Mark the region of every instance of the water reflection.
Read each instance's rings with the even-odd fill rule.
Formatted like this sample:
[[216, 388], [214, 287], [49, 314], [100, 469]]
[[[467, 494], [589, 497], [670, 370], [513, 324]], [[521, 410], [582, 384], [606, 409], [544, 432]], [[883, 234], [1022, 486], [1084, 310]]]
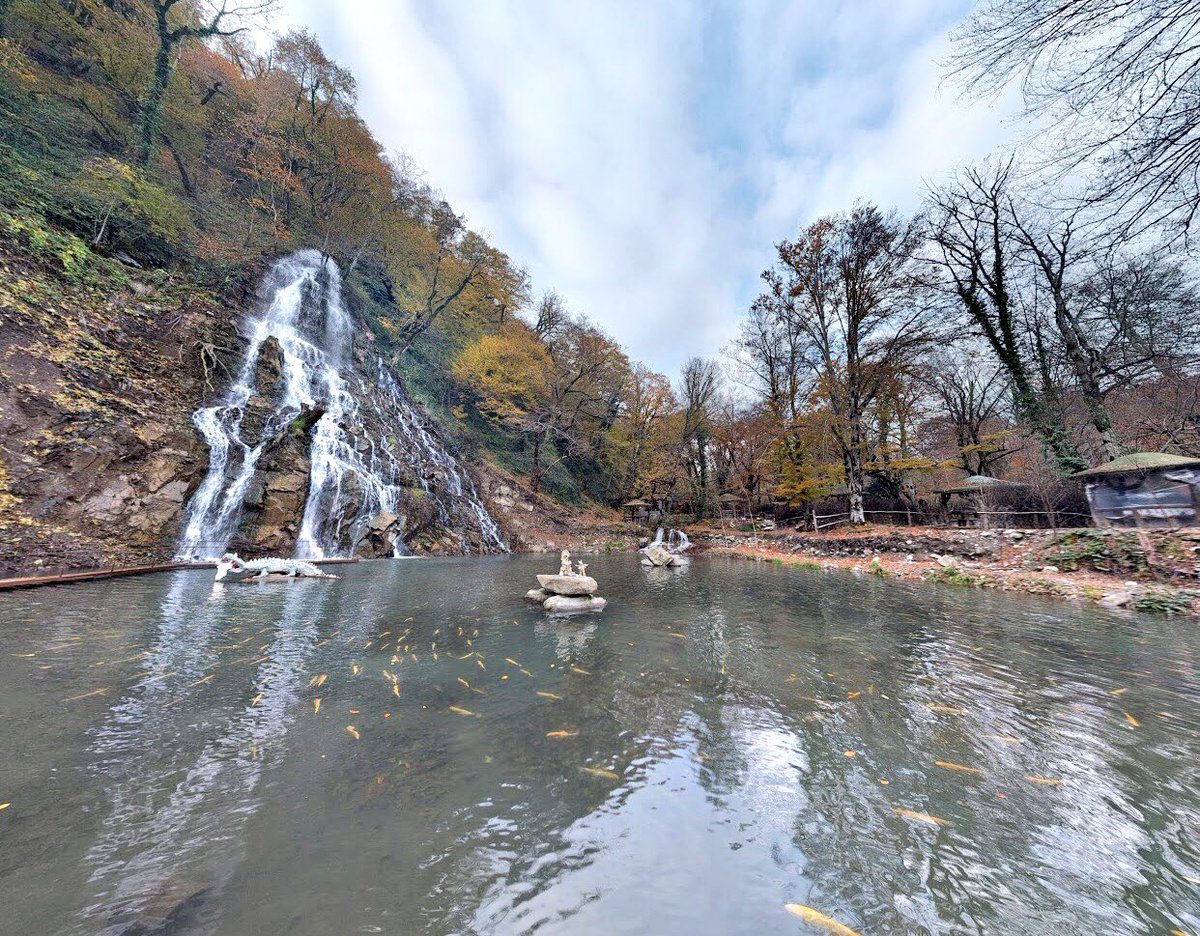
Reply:
[[[1035, 601], [718, 561], [644, 574], [628, 556], [591, 563], [612, 604], [601, 617], [550, 620], [520, 597], [537, 558], [370, 563], [347, 569], [343, 580], [213, 589], [203, 576], [184, 574], [89, 587], [78, 606], [4, 595], [15, 653], [0, 661], [0, 700], [40, 716], [11, 720], [12, 749], [30, 752], [31, 776], [0, 762], [0, 795], [11, 800], [0, 894], [22, 932], [129, 933], [168, 923], [172, 932], [404, 933], [805, 932], [782, 904], [805, 903], [865, 933], [1151, 933], [1200, 931], [1198, 634], [1186, 624]], [[66, 788], [38, 782], [57, 770], [74, 778]], [[78, 882], [78, 887], [37, 888], [32, 881]], [[100, 672], [112, 691], [92, 696]]]

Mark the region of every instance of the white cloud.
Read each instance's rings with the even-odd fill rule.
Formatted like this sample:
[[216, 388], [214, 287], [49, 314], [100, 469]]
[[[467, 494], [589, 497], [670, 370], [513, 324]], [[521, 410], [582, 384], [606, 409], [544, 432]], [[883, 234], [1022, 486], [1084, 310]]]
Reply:
[[313, 29], [330, 53], [358, 76], [362, 110], [384, 145], [409, 153], [468, 220], [530, 269], [538, 289], [551, 287], [617, 338], [638, 358], [672, 374], [690, 354], [715, 355], [732, 334], [775, 242], [821, 211], [839, 210], [862, 198], [911, 209], [924, 180], [983, 155], [1013, 135], [1013, 129], [984, 104], [965, 105], [940, 86], [949, 26], [963, 13], [938, 0], [868, 0], [834, 7], [824, 2], [728, 3], [490, 0], [469, 3], [374, 0], [332, 6], [312, 0], [287, 0], [283, 19]]

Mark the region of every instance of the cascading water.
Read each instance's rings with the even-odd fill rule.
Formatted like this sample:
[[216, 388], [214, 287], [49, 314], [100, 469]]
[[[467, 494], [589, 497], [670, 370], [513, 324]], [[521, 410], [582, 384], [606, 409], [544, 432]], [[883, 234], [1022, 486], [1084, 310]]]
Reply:
[[[505, 550], [503, 537], [462, 468], [428, 430], [386, 366], [377, 358], [360, 374], [352, 353], [353, 323], [342, 302], [340, 271], [332, 260], [309, 249], [282, 258], [269, 270], [260, 289], [260, 312], [247, 320], [248, 345], [237, 375], [220, 405], [198, 409], [192, 419], [210, 449], [208, 473], [189, 503], [186, 522], [177, 551], [179, 558], [210, 558], [222, 554], [239, 531], [248, 494], [264, 453], [296, 426], [311, 425], [307, 495], [294, 551], [298, 558], [321, 558], [350, 554], [374, 517], [398, 513], [404, 500], [404, 479], [414, 477], [437, 512], [441, 526], [464, 533], [473, 528], [484, 549]], [[263, 352], [272, 338], [278, 346], [280, 362], [274, 388], [262, 386]], [[393, 550], [400, 555], [404, 543], [396, 536]]]

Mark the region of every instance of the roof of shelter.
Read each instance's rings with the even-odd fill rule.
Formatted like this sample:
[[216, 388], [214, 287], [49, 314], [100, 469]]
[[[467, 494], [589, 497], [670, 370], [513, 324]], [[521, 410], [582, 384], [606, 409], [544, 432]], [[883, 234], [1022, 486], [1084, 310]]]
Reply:
[[1100, 465], [1075, 473], [1073, 477], [1082, 478], [1108, 475], [1149, 472], [1176, 468], [1200, 466], [1200, 458], [1157, 452], [1142, 452], [1129, 454]]

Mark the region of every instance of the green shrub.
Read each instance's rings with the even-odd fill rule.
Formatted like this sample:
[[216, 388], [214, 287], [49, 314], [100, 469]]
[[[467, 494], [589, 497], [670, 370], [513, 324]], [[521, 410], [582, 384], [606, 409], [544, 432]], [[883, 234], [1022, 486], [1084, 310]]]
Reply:
[[1134, 596], [1130, 602], [1129, 607], [1138, 611], [1169, 614], [1187, 614], [1191, 612], [1195, 595], [1189, 592], [1183, 591], [1172, 591], [1157, 589], [1143, 592]]

